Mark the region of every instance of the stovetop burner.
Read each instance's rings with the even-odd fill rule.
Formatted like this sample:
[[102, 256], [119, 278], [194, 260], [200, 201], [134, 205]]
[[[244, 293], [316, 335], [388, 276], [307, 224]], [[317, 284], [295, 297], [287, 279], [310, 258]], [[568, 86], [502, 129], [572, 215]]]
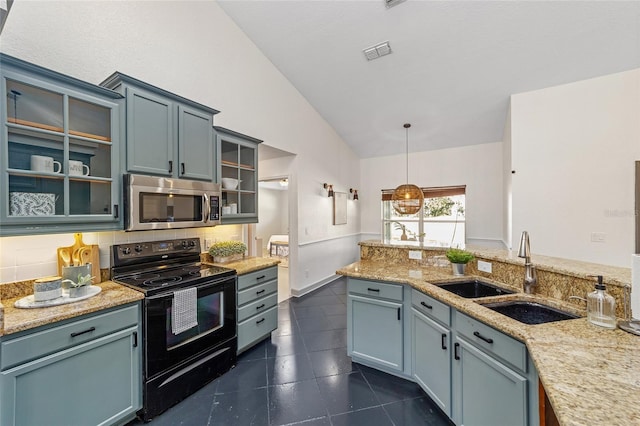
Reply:
[[236, 275], [236, 270], [214, 266], [204, 266], [199, 262], [200, 252], [199, 238], [182, 240], [171, 240], [158, 242], [114, 245], [112, 249], [112, 280], [143, 292], [148, 295], [174, 288], [183, 288], [210, 282], [217, 279]]

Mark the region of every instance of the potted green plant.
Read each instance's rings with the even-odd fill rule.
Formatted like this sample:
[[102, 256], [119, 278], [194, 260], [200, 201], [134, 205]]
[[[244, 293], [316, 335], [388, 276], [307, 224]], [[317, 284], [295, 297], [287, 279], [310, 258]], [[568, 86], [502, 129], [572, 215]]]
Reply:
[[473, 254], [465, 250], [457, 248], [449, 248], [445, 254], [447, 258], [452, 264], [453, 275], [457, 276], [461, 276], [465, 275], [466, 264], [475, 258]]
[[223, 263], [238, 260], [244, 257], [247, 247], [243, 242], [237, 241], [220, 241], [222, 242], [217, 242], [211, 245], [208, 252], [211, 257], [212, 255], [214, 263]]
[[85, 296], [89, 293], [89, 289], [92, 283], [93, 277], [89, 274], [78, 274], [77, 281], [72, 280], [68, 279], [63, 280], [63, 283], [69, 284], [69, 298], [75, 298]]

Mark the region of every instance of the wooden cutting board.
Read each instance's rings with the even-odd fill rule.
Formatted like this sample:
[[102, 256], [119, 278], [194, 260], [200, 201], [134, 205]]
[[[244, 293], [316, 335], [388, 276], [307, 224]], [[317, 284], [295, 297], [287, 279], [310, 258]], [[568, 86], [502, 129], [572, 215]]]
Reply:
[[[57, 249], [58, 271], [58, 275], [62, 276], [62, 268], [65, 264], [64, 257], [65, 257], [64, 253], [68, 253], [70, 259], [77, 250], [82, 249], [79, 253], [83, 253], [83, 256], [79, 260], [81, 266], [87, 263], [91, 263], [92, 267], [93, 284], [101, 283], [101, 276], [99, 258], [99, 245], [87, 245], [82, 242], [82, 233], [74, 233], [74, 239], [75, 241], [73, 245], [66, 247], [60, 247]], [[70, 266], [73, 266], [73, 260], [70, 261]]]

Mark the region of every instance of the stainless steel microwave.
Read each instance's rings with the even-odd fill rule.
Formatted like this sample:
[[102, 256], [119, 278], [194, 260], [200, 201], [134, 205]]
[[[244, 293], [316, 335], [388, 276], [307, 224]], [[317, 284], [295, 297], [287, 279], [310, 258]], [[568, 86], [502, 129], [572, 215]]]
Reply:
[[124, 193], [125, 230], [129, 231], [186, 228], [212, 226], [220, 224], [220, 202], [221, 196], [220, 187], [217, 183], [130, 174], [123, 175]]

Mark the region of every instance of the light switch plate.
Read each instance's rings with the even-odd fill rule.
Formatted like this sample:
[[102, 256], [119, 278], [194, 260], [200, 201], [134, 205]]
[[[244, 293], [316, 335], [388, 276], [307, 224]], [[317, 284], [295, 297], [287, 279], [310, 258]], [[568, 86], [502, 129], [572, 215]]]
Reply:
[[477, 265], [478, 270], [482, 272], [491, 273], [492, 271], [492, 263], [483, 261], [482, 260], [478, 260]]
[[421, 260], [422, 258], [422, 251], [420, 250], [409, 250], [409, 259]]

